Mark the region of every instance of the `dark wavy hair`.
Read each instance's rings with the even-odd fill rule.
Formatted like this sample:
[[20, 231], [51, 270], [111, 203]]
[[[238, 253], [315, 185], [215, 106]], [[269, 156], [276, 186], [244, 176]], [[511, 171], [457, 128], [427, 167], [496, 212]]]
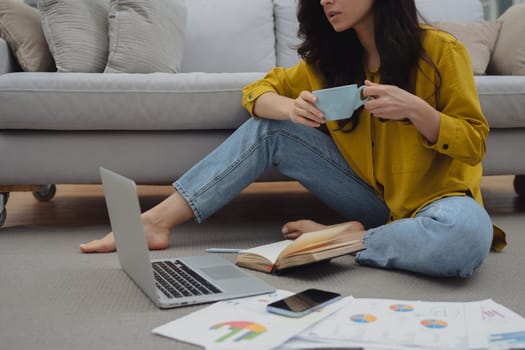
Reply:
[[[298, 46], [298, 54], [308, 63], [316, 67], [323, 79], [324, 88], [351, 84], [363, 85], [365, 80], [364, 61], [364, 49], [357, 37], [355, 30], [351, 29], [341, 32], [336, 32], [328, 20], [319, 1], [315, 0], [299, 0], [298, 14], [299, 28], [298, 33], [303, 42]], [[423, 30], [419, 25], [418, 14], [414, 0], [375, 0], [373, 7], [375, 26], [375, 42], [381, 60], [380, 73], [380, 83], [395, 85], [408, 91], [414, 93], [413, 76], [418, 66], [418, 62], [421, 57], [426, 58], [422, 43], [422, 36]], [[341, 121], [340, 125], [341, 129], [348, 123], [349, 119]], [[358, 119], [351, 118], [354, 122], [350, 130], [357, 125]], [[358, 116], [356, 110], [354, 117]]]

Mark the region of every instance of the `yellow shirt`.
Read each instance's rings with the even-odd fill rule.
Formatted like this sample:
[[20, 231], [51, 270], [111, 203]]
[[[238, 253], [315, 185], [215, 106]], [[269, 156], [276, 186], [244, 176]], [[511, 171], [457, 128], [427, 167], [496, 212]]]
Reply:
[[[334, 131], [337, 127], [336, 122], [327, 122], [327, 126], [336, 145], [356, 174], [373, 187], [377, 195], [384, 200], [391, 212], [391, 220], [412, 217], [423, 207], [433, 201], [448, 196], [471, 194], [481, 205], [480, 181], [482, 174], [481, 162], [486, 152], [486, 140], [489, 130], [488, 124], [481, 110], [469, 55], [465, 47], [450, 34], [424, 26], [423, 46], [428, 56], [440, 72], [442, 80], [439, 94], [435, 94], [436, 75], [433, 67], [422, 58], [419, 63], [419, 69], [415, 77], [415, 94], [440, 112], [440, 126], [438, 139], [435, 144], [430, 144], [411, 123], [403, 121], [384, 121], [371, 115], [369, 111], [362, 109], [358, 126], [352, 132]], [[262, 93], [273, 92], [296, 99], [302, 90], [312, 91], [323, 88], [321, 80], [316, 70], [303, 61], [288, 70], [277, 66], [262, 79], [244, 87], [243, 106], [253, 115], [254, 102]]]

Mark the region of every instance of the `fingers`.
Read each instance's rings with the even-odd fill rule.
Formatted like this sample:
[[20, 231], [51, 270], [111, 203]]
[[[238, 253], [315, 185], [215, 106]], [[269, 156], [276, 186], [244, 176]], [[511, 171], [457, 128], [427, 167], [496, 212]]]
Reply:
[[319, 127], [320, 125], [325, 123], [324, 114], [316, 107], [317, 97], [308, 91], [302, 91], [298, 98], [294, 100], [293, 107], [290, 113], [289, 117], [293, 122], [313, 127]]
[[369, 80], [365, 80], [365, 87], [362, 92], [362, 96], [365, 98], [370, 96], [371, 99], [376, 98], [380, 95], [383, 94], [383, 90], [385, 85], [378, 84], [370, 81]]

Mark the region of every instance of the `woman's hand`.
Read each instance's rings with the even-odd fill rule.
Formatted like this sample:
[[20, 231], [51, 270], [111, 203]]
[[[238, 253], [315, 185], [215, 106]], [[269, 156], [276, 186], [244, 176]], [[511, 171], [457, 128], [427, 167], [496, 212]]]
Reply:
[[288, 117], [295, 123], [301, 124], [312, 127], [319, 127], [320, 125], [325, 123], [324, 115], [316, 106], [317, 98], [312, 92], [308, 91], [302, 91], [298, 97], [294, 100], [289, 111]]
[[376, 117], [392, 120], [398, 120], [409, 119], [410, 114], [412, 114], [412, 109], [419, 97], [416, 96], [394, 85], [378, 84], [367, 80], [365, 82], [366, 87], [363, 91], [363, 97], [371, 97], [363, 106], [372, 113]]
[[363, 97], [371, 97], [363, 106], [372, 113], [376, 117], [389, 120], [403, 120], [408, 119], [429, 142], [434, 143], [437, 141], [439, 135], [440, 121], [440, 113], [421, 98], [402, 89], [396, 86], [383, 84], [377, 84], [367, 80], [365, 82], [366, 87], [363, 91]]

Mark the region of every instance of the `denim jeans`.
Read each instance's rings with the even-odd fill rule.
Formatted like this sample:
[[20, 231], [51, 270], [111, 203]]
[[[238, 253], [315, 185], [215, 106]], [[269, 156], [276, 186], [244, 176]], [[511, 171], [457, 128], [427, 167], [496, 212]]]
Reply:
[[298, 181], [316, 196], [346, 219], [361, 222], [367, 230], [364, 240], [365, 250], [357, 254], [356, 260], [359, 264], [385, 268], [400, 269], [438, 276], [470, 276], [488, 254], [492, 237], [492, 226], [488, 213], [470, 197], [449, 197], [436, 201], [419, 212], [415, 218], [405, 219], [389, 223], [389, 209], [368, 184], [363, 181], [354, 173], [340, 153], [330, 136], [315, 129], [290, 122], [261, 119], [249, 119], [215, 150], [199, 162], [173, 184], [192, 209], [196, 222], [201, 222], [225, 205], [247, 186], [256, 180], [267, 168], [276, 167], [282, 173]]

